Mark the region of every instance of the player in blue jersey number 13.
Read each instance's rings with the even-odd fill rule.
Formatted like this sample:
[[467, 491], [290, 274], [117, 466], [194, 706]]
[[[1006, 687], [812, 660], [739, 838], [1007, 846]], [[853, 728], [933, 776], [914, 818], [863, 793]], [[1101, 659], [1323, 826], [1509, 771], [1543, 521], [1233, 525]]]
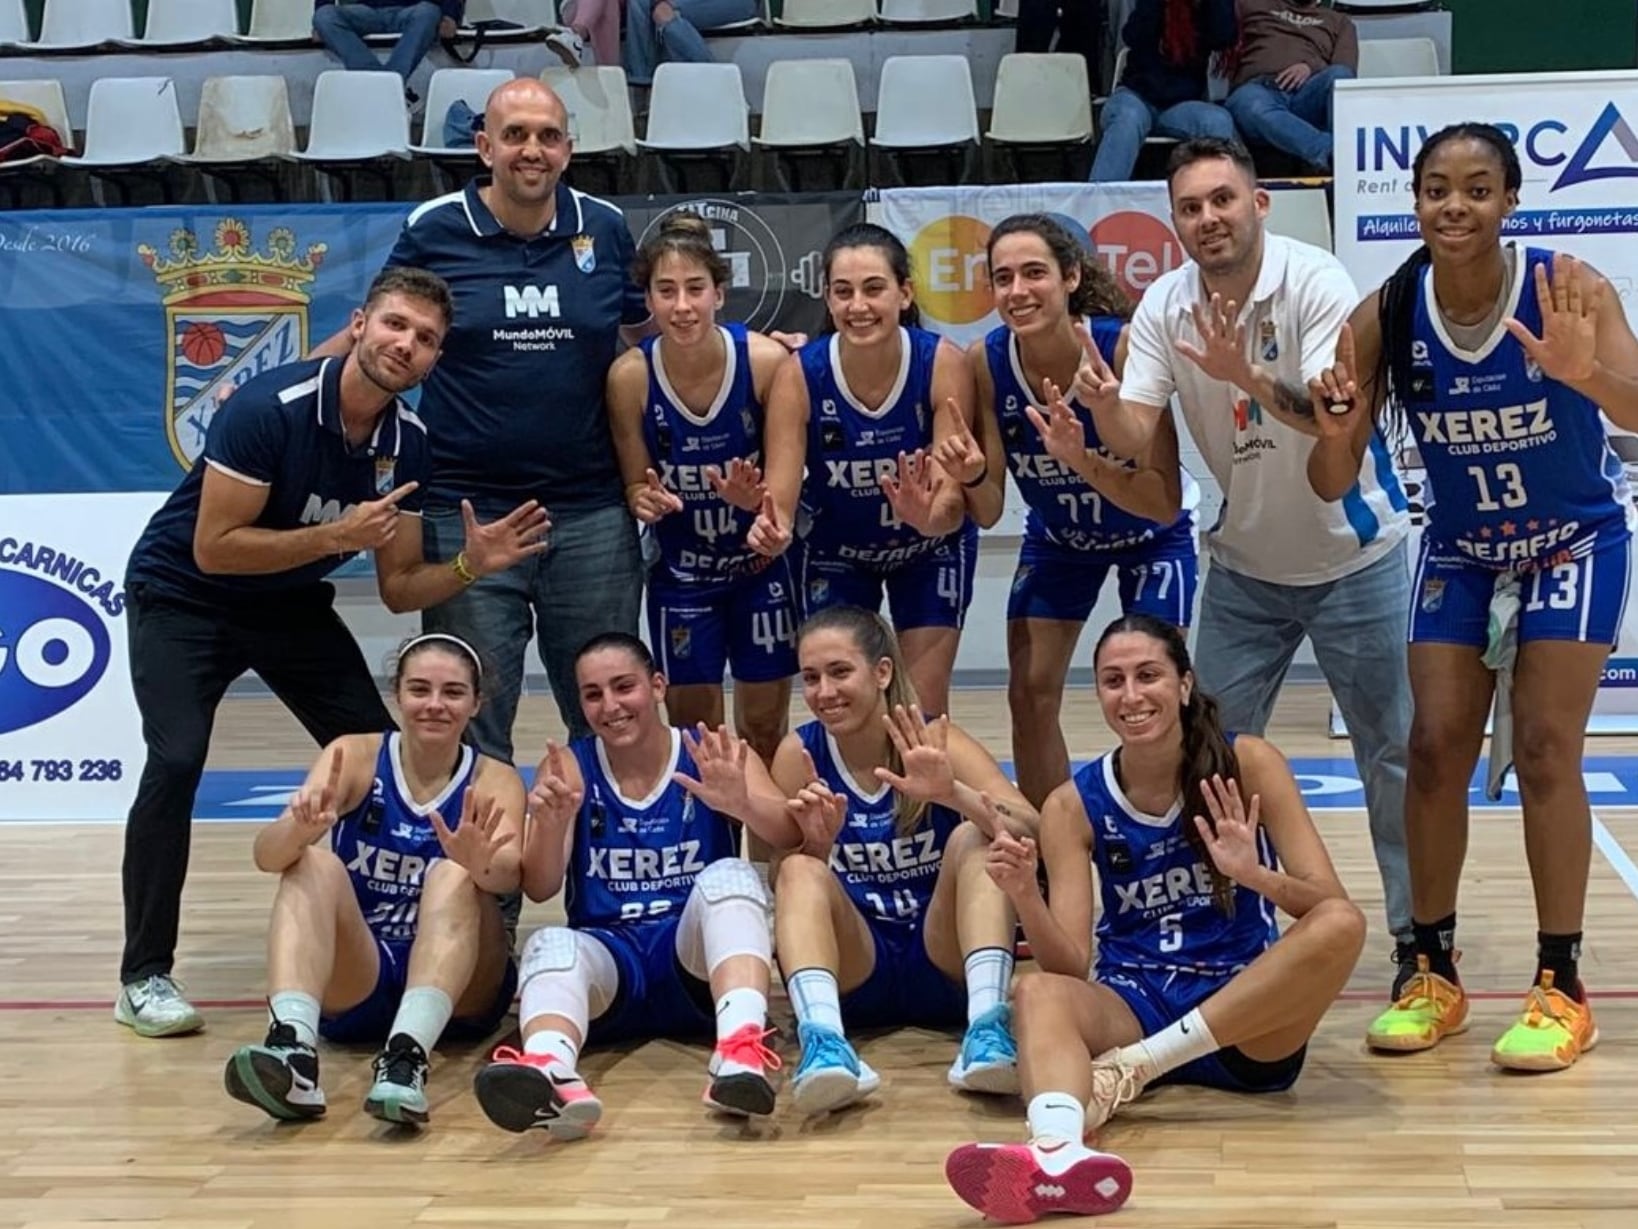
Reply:
[[[1366, 920], [1345, 894], [1284, 757], [1263, 739], [1223, 731], [1214, 700], [1198, 688], [1179, 629], [1151, 616], [1130, 613], [1104, 630], [1093, 661], [1100, 706], [1120, 746], [1083, 768], [1049, 797], [1042, 811], [1039, 844], [1002, 835], [991, 844], [988, 870], [1013, 902], [1042, 972], [1018, 979], [1014, 1006], [1031, 1142], [1023, 1145], [966, 1145], [947, 1158], [946, 1175], [963, 1200], [996, 1219], [1021, 1223], [1051, 1212], [1094, 1214], [1118, 1208], [1131, 1190], [1131, 1172], [1120, 1158], [1085, 1147], [1082, 1137], [1151, 1084], [1163, 1081], [1252, 1093], [1280, 1092], [1298, 1079], [1309, 1038], [1349, 978], [1363, 946]], [[1043, 860], [1051, 886], [1050, 906], [1042, 898], [1036, 872]], [[1298, 919], [1281, 935], [1274, 910]], [[1094, 867], [1101, 906], [1093, 935]]]

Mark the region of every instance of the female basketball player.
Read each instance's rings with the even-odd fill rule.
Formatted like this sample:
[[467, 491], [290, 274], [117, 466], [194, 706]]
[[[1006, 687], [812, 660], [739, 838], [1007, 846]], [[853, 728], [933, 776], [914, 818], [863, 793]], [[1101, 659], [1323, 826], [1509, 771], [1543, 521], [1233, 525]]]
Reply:
[[394, 1123], [426, 1123], [428, 1056], [441, 1035], [481, 1039], [493, 1031], [510, 1006], [517, 978], [496, 896], [517, 890], [525, 794], [512, 767], [475, 752], [462, 738], [482, 699], [482, 672], [475, 650], [454, 636], [430, 633], [407, 641], [397, 656], [392, 685], [404, 727], [400, 733], [346, 735], [328, 745], [282, 816], [257, 834], [253, 852], [257, 868], [280, 876], [268, 938], [269, 1028], [264, 1043], [238, 1048], [226, 1065], [227, 1092], [279, 1119], [316, 1118], [326, 1111], [315, 1048], [318, 1035], [342, 1044], [384, 1039], [364, 1108], [372, 1116]]
[[693, 214], [672, 214], [640, 250], [632, 276], [643, 286], [660, 333], [620, 356], [607, 377], [607, 402], [629, 503], [658, 555], [646, 582], [649, 637], [669, 683], [666, 698], [670, 721], [687, 729], [701, 722], [713, 728], [724, 722], [724, 665], [733, 667], [736, 728], [767, 763], [786, 731], [794, 657], [795, 607], [788, 562], [769, 559], [745, 547], [745, 537], [764, 497], [760, 469], [763, 406], [776, 372], [789, 354], [782, 344], [735, 323], [716, 323], [730, 277], [727, 262], [712, 248], [708, 223]]
[[778, 955], [798, 1023], [802, 1057], [791, 1088], [797, 1108], [810, 1115], [842, 1107], [873, 1091], [880, 1081], [844, 1037], [843, 1018], [855, 1026], [951, 1025], [966, 1021], [966, 1034], [948, 1079], [959, 1090], [1005, 1093], [1017, 1089], [1016, 1055], [1006, 1002], [1013, 964], [1014, 912], [985, 871], [985, 853], [995, 832], [1033, 833], [1036, 815], [981, 745], [944, 717], [926, 723], [908, 687], [908, 674], [891, 630], [879, 614], [854, 606], [832, 606], [806, 621], [798, 645], [804, 699], [816, 718], [786, 737], [775, 758], [774, 779], [793, 800], [804, 837], [801, 849], [783, 858], [776, 869], [775, 910]]
[[993, 527], [1003, 510], [1006, 471], [1010, 471], [1030, 510], [1008, 603], [1009, 702], [1014, 760], [1021, 790], [1037, 807], [1069, 774], [1070, 761], [1059, 721], [1065, 681], [1081, 632], [1111, 569], [1116, 573], [1123, 610], [1147, 612], [1186, 628], [1192, 612], [1198, 575], [1190, 509], [1199, 497], [1179, 463], [1177, 437], [1170, 413], [1164, 414], [1144, 457], [1134, 463], [1115, 460], [1100, 446], [1088, 408], [1059, 393], [1071, 387], [1087, 346], [1095, 345], [1103, 360], [1119, 372], [1123, 324], [1131, 310], [1120, 287], [1059, 222], [1041, 213], [1007, 217], [991, 233], [988, 246], [989, 276], [1001, 324], [967, 351], [977, 378], [976, 430], [954, 422], [934, 458], [964, 487], [969, 513], [980, 526]]
[[[1024, 1145], [966, 1145], [948, 1157], [946, 1175], [964, 1201], [998, 1219], [1022, 1223], [1052, 1211], [1094, 1215], [1120, 1206], [1130, 1192], [1131, 1173], [1120, 1159], [1082, 1146], [1083, 1133], [1159, 1080], [1248, 1092], [1283, 1091], [1300, 1073], [1308, 1038], [1349, 978], [1363, 946], [1366, 920], [1347, 899], [1283, 756], [1260, 738], [1223, 732], [1214, 701], [1196, 687], [1183, 637], [1174, 625], [1145, 614], [1127, 614], [1104, 631], [1093, 654], [1098, 697], [1119, 745], [1054, 791], [1043, 809], [1038, 850], [1052, 887], [1050, 908], [1040, 895], [1036, 843], [999, 835], [991, 847], [988, 870], [1015, 906], [1043, 973], [1019, 979], [1015, 1007], [1031, 1141]], [[1093, 981], [1085, 979], [1093, 953], [1093, 867], [1101, 896]], [[1276, 907], [1297, 920], [1281, 936], [1274, 919]]]
[[1467, 1025], [1467, 1001], [1455, 971], [1455, 909], [1467, 838], [1469, 784], [1483, 738], [1495, 680], [1484, 661], [1493, 599], [1517, 600], [1517, 652], [1511, 700], [1515, 757], [1539, 928], [1535, 978], [1520, 1017], [1494, 1044], [1491, 1060], [1502, 1067], [1535, 1071], [1568, 1068], [1598, 1037], [1578, 968], [1591, 844], [1591, 819], [1581, 772], [1584, 731], [1606, 659], [1619, 633], [1630, 568], [1631, 502], [1621, 463], [1607, 442], [1599, 411], [1628, 431], [1638, 429], [1638, 346], [1609, 281], [1569, 256], [1502, 241], [1503, 223], [1516, 207], [1522, 172], [1511, 140], [1488, 124], [1458, 124], [1429, 136], [1414, 161], [1412, 182], [1423, 245], [1357, 310], [1339, 348], [1339, 363], [1313, 385], [1319, 441], [1309, 462], [1315, 492], [1335, 500], [1353, 482], [1373, 427], [1411, 431], [1419, 450], [1432, 497], [1413, 589], [1409, 659], [1414, 708], [1405, 808], [1419, 973], [1367, 1033], [1371, 1046], [1393, 1051], [1424, 1050]]
[[724, 728], [692, 736], [665, 724], [666, 681], [640, 639], [610, 632], [585, 645], [575, 662], [581, 702], [593, 735], [570, 742], [567, 755], [550, 742], [530, 795], [531, 821], [523, 857], [523, 890], [538, 902], [564, 891], [568, 926], [547, 926], [529, 937], [522, 960], [520, 1018], [524, 1050], [502, 1047], [476, 1078], [477, 1099], [492, 1122], [513, 1132], [541, 1127], [560, 1140], [581, 1138], [600, 1119], [603, 1106], [575, 1069], [582, 1046], [638, 1038], [716, 1035], [704, 1104], [730, 1114], [771, 1114], [775, 1095], [766, 1071], [781, 1064], [764, 1043], [771, 954], [766, 891], [754, 867], [738, 857], [734, 818], [777, 849], [794, 848], [801, 832], [758, 758]]
[[[779, 371], [768, 405], [766, 478], [773, 500], [760, 513], [747, 541], [758, 552], [776, 556], [789, 544], [799, 499], [806, 527], [795, 569], [804, 616], [838, 603], [878, 609], [884, 586], [916, 694], [927, 712], [946, 712], [950, 677], [976, 565], [976, 528], [966, 518], [961, 489], [926, 456], [955, 419], [970, 420], [973, 381], [964, 353], [919, 325], [906, 250], [896, 236], [879, 226], [861, 223], [834, 236], [824, 252], [825, 292], [832, 332], [807, 344]], [[935, 414], [950, 401], [954, 410]]]

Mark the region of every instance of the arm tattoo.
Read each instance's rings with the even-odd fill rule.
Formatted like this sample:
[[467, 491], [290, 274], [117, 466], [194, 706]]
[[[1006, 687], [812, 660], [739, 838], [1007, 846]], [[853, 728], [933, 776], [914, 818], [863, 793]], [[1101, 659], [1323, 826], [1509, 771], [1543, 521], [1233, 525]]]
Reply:
[[1313, 419], [1314, 412], [1307, 390], [1283, 381], [1274, 381], [1274, 392], [1278, 408], [1291, 416], [1304, 419]]

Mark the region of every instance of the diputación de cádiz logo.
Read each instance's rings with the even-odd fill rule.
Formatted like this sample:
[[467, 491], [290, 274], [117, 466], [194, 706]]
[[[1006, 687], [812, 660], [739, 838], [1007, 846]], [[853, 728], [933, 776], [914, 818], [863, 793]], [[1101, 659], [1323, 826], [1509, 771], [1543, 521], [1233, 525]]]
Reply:
[[305, 355], [308, 343], [310, 288], [328, 246], [317, 242], [298, 255], [296, 235], [284, 225], [269, 231], [264, 251], [256, 252], [248, 224], [226, 216], [215, 225], [212, 250], [201, 252], [196, 232], [183, 227], [171, 232], [166, 255], [144, 243], [137, 250], [161, 287], [170, 342], [168, 346], [165, 425], [172, 452], [183, 469], [190, 468], [202, 450], [209, 424], [217, 409], [217, 391], [224, 383], [234, 385]]

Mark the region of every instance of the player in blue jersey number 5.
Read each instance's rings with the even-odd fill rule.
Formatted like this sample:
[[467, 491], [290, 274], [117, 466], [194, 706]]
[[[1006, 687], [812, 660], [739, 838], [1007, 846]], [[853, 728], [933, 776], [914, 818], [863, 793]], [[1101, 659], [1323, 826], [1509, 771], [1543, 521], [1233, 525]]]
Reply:
[[[1015, 989], [1015, 1013], [1031, 1142], [1025, 1145], [966, 1145], [949, 1156], [946, 1175], [962, 1199], [996, 1219], [1020, 1223], [1050, 1212], [1094, 1214], [1118, 1208], [1131, 1190], [1131, 1173], [1119, 1158], [1086, 1147], [1081, 1139], [1149, 1085], [1162, 1081], [1253, 1093], [1286, 1090], [1299, 1076], [1309, 1038], [1349, 978], [1363, 946], [1366, 922], [1343, 890], [1284, 756], [1262, 739], [1223, 731], [1214, 700], [1197, 687], [1181, 632], [1149, 615], [1128, 614], [1105, 630], [1093, 654], [1099, 705], [1120, 746], [1086, 766], [1051, 795], [1043, 808], [1039, 845], [1002, 836], [992, 843], [988, 870], [1013, 901], [1042, 973], [1021, 977]], [[1038, 857], [1051, 883], [1050, 907], [1042, 898], [1036, 875]], [[1101, 906], [1094, 937], [1093, 869]], [[1296, 919], [1281, 935], [1276, 909]]]
[[1393, 1051], [1424, 1050], [1467, 1026], [1467, 999], [1455, 971], [1456, 902], [1467, 840], [1469, 782], [1481, 748], [1495, 680], [1485, 661], [1494, 601], [1518, 602], [1511, 698], [1513, 745], [1538, 922], [1536, 971], [1519, 1018], [1495, 1041], [1491, 1060], [1504, 1068], [1538, 1071], [1568, 1068], [1598, 1037], [1578, 968], [1593, 828], [1582, 773], [1583, 735], [1608, 654], [1617, 639], [1628, 593], [1633, 507], [1621, 462], [1609, 444], [1599, 410], [1627, 431], [1638, 430], [1638, 344], [1609, 281], [1569, 256], [1501, 239], [1523, 180], [1518, 155], [1506, 134], [1487, 124], [1457, 124], [1430, 135], [1414, 161], [1412, 182], [1423, 245], [1356, 310], [1334, 366], [1312, 385], [1319, 442], [1310, 457], [1310, 482], [1320, 497], [1334, 499], [1353, 481], [1372, 426], [1414, 439], [1428, 476], [1427, 525], [1413, 582], [1408, 661], [1413, 700], [1406, 810], [1418, 973], [1367, 1033], [1372, 1047]]
[[282, 816], [259, 833], [253, 849], [257, 868], [280, 876], [268, 937], [269, 1031], [263, 1044], [240, 1047], [226, 1065], [228, 1093], [281, 1119], [314, 1118], [326, 1112], [315, 1048], [318, 1035], [339, 1043], [384, 1040], [364, 1106], [371, 1115], [395, 1123], [425, 1123], [428, 1056], [442, 1034], [480, 1040], [493, 1032], [512, 1002], [516, 978], [497, 897], [518, 886], [524, 785], [510, 766], [476, 752], [462, 740], [482, 697], [480, 660], [463, 640], [437, 633], [414, 638], [398, 654], [393, 687], [403, 724], [402, 732], [348, 735], [330, 743]]

